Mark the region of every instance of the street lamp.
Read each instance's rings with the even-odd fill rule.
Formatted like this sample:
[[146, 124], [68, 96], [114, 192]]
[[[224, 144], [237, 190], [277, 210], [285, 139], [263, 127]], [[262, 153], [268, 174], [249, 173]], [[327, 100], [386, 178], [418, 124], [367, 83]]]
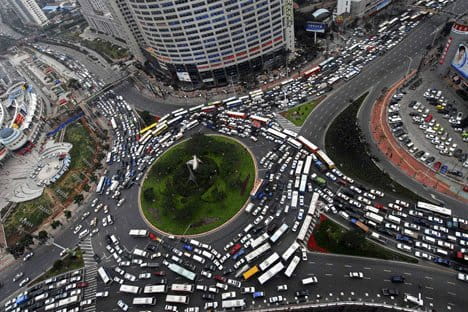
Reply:
[[406, 56], [409, 60], [409, 62], [405, 76], [405, 78], [408, 77], [411, 65], [413, 60], [412, 57]]

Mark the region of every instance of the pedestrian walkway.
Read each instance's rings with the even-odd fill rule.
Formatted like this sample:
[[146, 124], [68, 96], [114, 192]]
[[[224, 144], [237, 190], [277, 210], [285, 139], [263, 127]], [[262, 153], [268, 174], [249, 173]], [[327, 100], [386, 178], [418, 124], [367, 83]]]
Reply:
[[277, 121], [278, 121], [282, 128], [290, 130], [295, 132], [298, 133], [300, 132], [301, 127], [299, 126], [294, 125], [293, 123], [284, 117], [280, 114], [279, 113], [275, 113], [275, 117]]
[[92, 304], [87, 306], [82, 309], [82, 311], [89, 312], [96, 312], [95, 302], [97, 287], [97, 264], [94, 258], [94, 250], [92, 244], [91, 239], [88, 235], [88, 237], [79, 243], [80, 248], [83, 252], [84, 268], [84, 273], [85, 281], [88, 282], [88, 287], [84, 288], [83, 300], [93, 299]]

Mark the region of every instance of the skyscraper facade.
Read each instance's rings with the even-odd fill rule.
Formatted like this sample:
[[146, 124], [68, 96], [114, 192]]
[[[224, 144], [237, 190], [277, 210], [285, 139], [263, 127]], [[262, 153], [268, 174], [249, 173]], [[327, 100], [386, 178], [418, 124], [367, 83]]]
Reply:
[[125, 21], [138, 44], [156, 72], [179, 84], [197, 87], [221, 85], [239, 81], [242, 77], [261, 70], [272, 68], [284, 63], [286, 56], [294, 51], [294, 38], [292, 0], [167, 0], [163, 1], [145, 0], [112, 0], [122, 12], [126, 11], [129, 17]]
[[125, 41], [125, 38], [121, 31], [117, 21], [113, 17], [107, 5], [105, 0], [77, 0], [80, 4], [82, 14], [92, 29], [100, 33]]
[[23, 23], [31, 25], [42, 26], [48, 23], [48, 19], [43, 12], [35, 0], [10, 0], [11, 3], [18, 16], [19, 16]]

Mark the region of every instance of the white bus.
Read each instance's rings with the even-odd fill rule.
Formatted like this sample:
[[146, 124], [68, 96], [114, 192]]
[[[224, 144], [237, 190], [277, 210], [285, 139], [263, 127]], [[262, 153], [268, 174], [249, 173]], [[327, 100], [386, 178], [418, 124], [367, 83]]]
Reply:
[[269, 256], [269, 257], [259, 264], [259, 268], [261, 271], [265, 271], [268, 268], [280, 258], [279, 254], [275, 252], [274, 253]]
[[268, 233], [264, 232], [266, 233], [264, 233], [255, 239], [251, 242], [251, 247], [254, 248], [258, 247], [259, 246], [266, 241], [270, 237]]
[[61, 308], [70, 305], [75, 304], [79, 302], [79, 297], [75, 295], [64, 299], [59, 300], [57, 306], [56, 304], [56, 308]]
[[306, 190], [307, 186], [307, 175], [305, 174], [304, 173], [301, 177], [299, 188], [299, 192], [300, 194], [304, 194]]
[[300, 261], [300, 257], [296, 255], [293, 258], [286, 269], [284, 273], [286, 277], [290, 278], [295, 270]]
[[303, 174], [308, 175], [309, 175], [311, 166], [312, 165], [312, 161], [313, 159], [311, 155], [308, 155], [306, 158], [306, 159], [303, 169]]
[[297, 133], [291, 130], [285, 128], [282, 132], [287, 135], [293, 138], [295, 138], [299, 135]]
[[316, 212], [316, 208], [319, 197], [319, 193], [315, 192], [314, 192], [312, 196], [312, 198], [309, 207], [307, 215], [314, 216], [315, 212]]
[[293, 191], [292, 194], [291, 203], [291, 207], [292, 209], [297, 208], [298, 202], [298, 195], [299, 197], [298, 191]]
[[134, 298], [133, 299], [133, 305], [155, 305], [156, 303], [156, 298], [152, 297], [136, 297]]
[[287, 231], [289, 227], [288, 224], [284, 223], [273, 233], [273, 234], [270, 238], [270, 240], [272, 243], [276, 243], [283, 234]]
[[299, 231], [296, 239], [299, 241], [304, 241], [306, 237], [306, 235], [312, 221], [312, 217], [311, 215], [307, 215], [304, 219], [304, 221]]
[[282, 255], [282, 259], [285, 261], [287, 261], [295, 252], [300, 246], [299, 245], [297, 242], [294, 242]]
[[223, 300], [221, 305], [223, 309], [236, 308], [240, 308], [245, 307], [246, 304], [244, 299], [234, 299], [232, 300]]
[[452, 213], [451, 209], [439, 206], [438, 206], [425, 202], [418, 201], [416, 205], [416, 209], [433, 212], [434, 213], [436, 213], [447, 216], [451, 216], [453, 214]]
[[302, 148], [302, 144], [297, 140], [292, 138], [288, 138], [287, 141], [288, 144], [293, 147], [297, 149], [298, 150], [300, 150]]
[[166, 298], [166, 303], [184, 304], [189, 304], [189, 296], [181, 295], [167, 295]]
[[135, 237], [148, 237], [148, 230], [140, 229], [130, 229], [129, 234], [130, 236]]
[[137, 286], [123, 284], [121, 285], [120, 286], [119, 291], [123, 293], [138, 294], [141, 292], [141, 288]]
[[386, 216], [386, 219], [392, 222], [393, 223], [398, 224], [398, 226], [401, 222], [401, 219], [400, 218], [393, 215], [390, 215], [390, 214]]
[[261, 285], [265, 284], [268, 281], [278, 273], [282, 270], [284, 269], [284, 264], [280, 261], [259, 277], [258, 280]]
[[271, 249], [271, 246], [268, 242], [255, 249], [244, 257], [249, 264], [251, 262], [267, 251]]
[[99, 181], [96, 189], [96, 193], [102, 194], [104, 188], [105, 176], [102, 176]]
[[366, 218], [379, 224], [383, 222], [384, 218], [381, 216], [375, 213], [371, 212], [366, 212], [364, 216]]
[[168, 266], [168, 269], [190, 280], [195, 280], [196, 276], [196, 274], [174, 263], [170, 263]]
[[143, 291], [144, 294], [149, 294], [162, 293], [166, 293], [167, 291], [167, 286], [163, 284], [159, 285], [148, 285], [144, 286]]
[[287, 138], [287, 135], [283, 133], [272, 128], [268, 128], [267, 131], [270, 134], [277, 138], [284, 140]]
[[172, 284], [171, 286], [171, 290], [176, 292], [180, 292], [193, 293], [195, 288], [193, 284]]
[[108, 284], [112, 283], [112, 280], [107, 273], [103, 267], [99, 267], [98, 269], [98, 273], [100, 277], [104, 284]]
[[145, 251], [137, 248], [135, 248], [132, 254], [136, 256], [144, 257], [148, 257], [148, 252]]

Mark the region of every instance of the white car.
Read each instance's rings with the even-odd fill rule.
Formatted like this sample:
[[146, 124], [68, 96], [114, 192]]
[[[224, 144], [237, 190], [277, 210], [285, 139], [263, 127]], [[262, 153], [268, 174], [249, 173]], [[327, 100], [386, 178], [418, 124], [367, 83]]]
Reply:
[[277, 287], [277, 291], [287, 291], [288, 289], [288, 288], [287, 284], [282, 284], [284, 285], [278, 285]]
[[292, 228], [292, 232], [296, 232], [297, 231], [300, 224], [300, 223], [299, 221], [295, 221], [295, 222]]
[[24, 278], [26, 279], [21, 280], [20, 284], [19, 282], [19, 287], [23, 287], [24, 286], [29, 282], [30, 278], [28, 277]]
[[244, 294], [250, 294], [255, 292], [255, 287], [244, 287], [243, 289], [242, 287], [241, 293]]
[[15, 282], [21, 278], [24, 274], [23, 272], [20, 272], [16, 274], [13, 279], [13, 282]]
[[78, 234], [82, 227], [81, 223], [80, 225], [77, 225], [74, 230], [73, 232], [75, 235]]
[[277, 303], [281, 302], [285, 300], [286, 299], [281, 296], [276, 296], [268, 298], [268, 302], [271, 304], [273, 303]]
[[364, 277], [363, 272], [349, 272], [349, 277], [351, 278], [362, 279]]
[[124, 270], [119, 267], [116, 267], [114, 268], [115, 272], [116, 272], [120, 275], [122, 275], [126, 274]]
[[147, 272], [143, 273], [140, 273], [138, 277], [139, 280], [148, 279], [152, 278], [151, 277], [151, 273]]
[[207, 278], [212, 278], [212, 273], [207, 271], [203, 271], [202, 269], [201, 274], [201, 275]]
[[96, 298], [107, 297], [109, 296], [109, 292], [108, 291], [105, 291], [101, 292], [97, 292], [96, 294]]
[[107, 217], [105, 217], [102, 219], [102, 223], [103, 227], [106, 227], [108, 225], [107, 221]]
[[121, 310], [126, 311], [127, 311], [129, 307], [127, 306], [129, 305], [125, 304], [122, 300], [119, 300], [117, 303], [118, 306]]

